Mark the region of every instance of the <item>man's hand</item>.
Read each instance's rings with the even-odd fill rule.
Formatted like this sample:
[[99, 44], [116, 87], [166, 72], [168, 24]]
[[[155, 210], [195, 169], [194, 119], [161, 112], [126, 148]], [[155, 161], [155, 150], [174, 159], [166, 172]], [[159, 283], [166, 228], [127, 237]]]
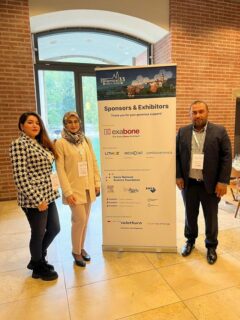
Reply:
[[179, 189], [182, 190], [184, 189], [184, 182], [183, 178], [177, 178], [176, 181], [176, 183]]
[[225, 184], [218, 182], [215, 189], [215, 192], [217, 196], [218, 197], [220, 198], [227, 193], [227, 184]]

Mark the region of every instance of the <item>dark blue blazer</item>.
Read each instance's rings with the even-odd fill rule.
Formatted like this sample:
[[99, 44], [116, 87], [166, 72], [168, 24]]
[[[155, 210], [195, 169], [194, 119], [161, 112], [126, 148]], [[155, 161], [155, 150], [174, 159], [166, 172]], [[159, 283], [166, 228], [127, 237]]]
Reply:
[[[208, 122], [203, 150], [204, 153], [203, 176], [205, 187], [208, 193], [214, 193], [217, 182], [229, 183], [232, 165], [232, 158], [231, 143], [225, 127]], [[176, 140], [176, 178], [184, 178], [185, 189], [188, 184], [191, 156], [191, 146], [193, 126], [192, 124], [179, 129]]]

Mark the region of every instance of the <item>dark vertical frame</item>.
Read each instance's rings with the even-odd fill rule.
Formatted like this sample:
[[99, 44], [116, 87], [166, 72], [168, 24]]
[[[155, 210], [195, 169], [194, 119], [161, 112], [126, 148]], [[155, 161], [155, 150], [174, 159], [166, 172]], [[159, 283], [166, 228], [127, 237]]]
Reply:
[[234, 142], [234, 155], [239, 154], [240, 156], [240, 98], [239, 96], [236, 100], [236, 104], [235, 121], [235, 125]]

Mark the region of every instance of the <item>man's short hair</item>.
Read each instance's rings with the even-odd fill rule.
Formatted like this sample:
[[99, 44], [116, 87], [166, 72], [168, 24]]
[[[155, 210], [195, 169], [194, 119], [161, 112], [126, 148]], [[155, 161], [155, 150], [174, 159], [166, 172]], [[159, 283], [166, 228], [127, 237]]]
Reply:
[[190, 105], [190, 109], [191, 109], [193, 105], [200, 104], [204, 104], [206, 106], [207, 112], [209, 109], [207, 103], [201, 100], [196, 100]]

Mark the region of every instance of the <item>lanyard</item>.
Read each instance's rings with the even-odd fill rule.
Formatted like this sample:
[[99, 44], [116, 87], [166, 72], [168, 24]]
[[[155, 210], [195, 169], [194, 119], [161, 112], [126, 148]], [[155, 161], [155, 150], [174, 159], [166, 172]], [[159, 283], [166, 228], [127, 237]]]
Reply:
[[200, 143], [201, 142], [203, 142], [205, 138], [206, 134], [206, 130], [204, 128], [204, 131], [202, 135], [202, 138], [200, 142], [199, 143], [199, 141], [194, 130], [193, 131], [193, 136], [199, 150], [200, 150]]
[[84, 156], [86, 152], [82, 144], [81, 144], [78, 146], [74, 145], [74, 146], [78, 152], [80, 156], [81, 161], [82, 161]]

